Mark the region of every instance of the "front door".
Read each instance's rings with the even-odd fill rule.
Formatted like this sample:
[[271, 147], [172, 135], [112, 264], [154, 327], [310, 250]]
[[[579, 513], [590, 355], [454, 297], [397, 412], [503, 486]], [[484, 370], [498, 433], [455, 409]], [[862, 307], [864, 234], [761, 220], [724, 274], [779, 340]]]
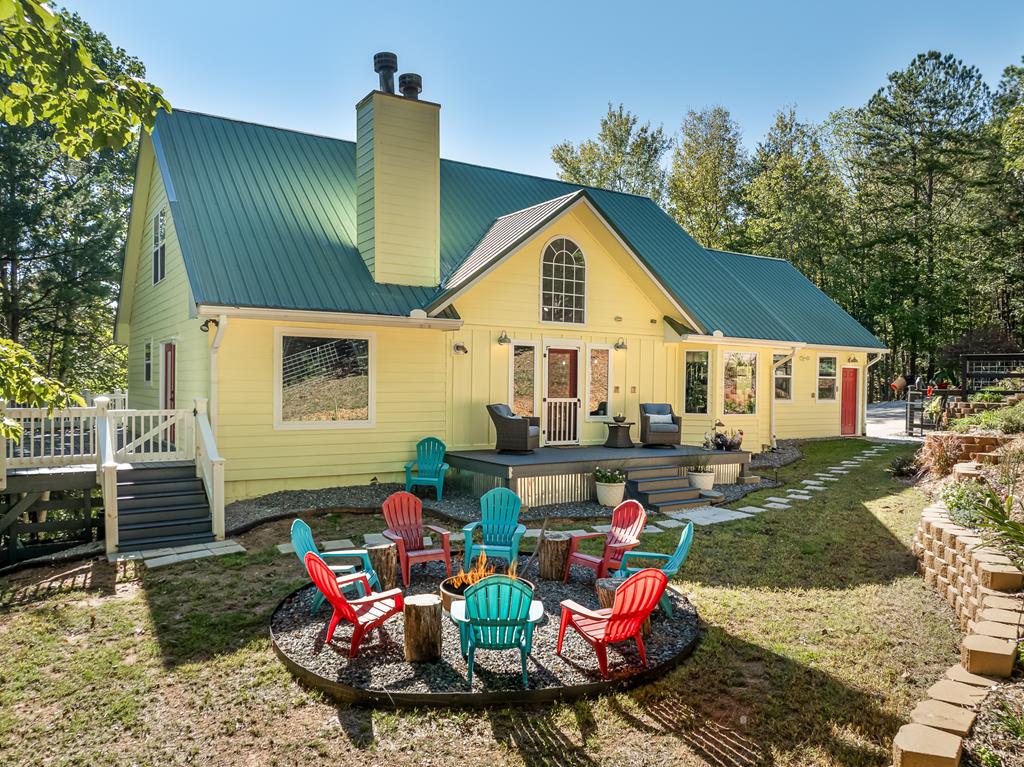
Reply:
[[545, 352], [545, 392], [543, 408], [544, 416], [543, 431], [545, 445], [566, 445], [579, 443], [579, 427], [581, 399], [579, 393], [579, 348], [568, 348], [546, 347]]
[[162, 409], [175, 409], [176, 365], [176, 348], [174, 343], [163, 343], [162, 378], [163, 382], [162, 403]]
[[845, 436], [857, 434], [857, 418], [859, 391], [858, 382], [858, 370], [854, 368], [842, 368], [841, 408], [841, 434]]

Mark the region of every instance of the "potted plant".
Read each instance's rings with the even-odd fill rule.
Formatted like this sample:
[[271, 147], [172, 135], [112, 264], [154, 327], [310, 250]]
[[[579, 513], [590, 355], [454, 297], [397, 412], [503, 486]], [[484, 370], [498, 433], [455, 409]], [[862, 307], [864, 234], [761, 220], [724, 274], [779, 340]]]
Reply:
[[702, 490], [710, 490], [714, 487], [715, 473], [710, 463], [705, 460], [701, 460], [688, 467], [687, 472], [687, 476], [692, 487]]
[[624, 414], [618, 412], [613, 418], [614, 422], [620, 424], [626, 421]]
[[601, 467], [596, 467], [593, 473], [596, 489], [598, 503], [603, 506], [614, 507], [621, 503], [623, 499], [625, 488], [626, 474], [620, 469], [605, 469]]

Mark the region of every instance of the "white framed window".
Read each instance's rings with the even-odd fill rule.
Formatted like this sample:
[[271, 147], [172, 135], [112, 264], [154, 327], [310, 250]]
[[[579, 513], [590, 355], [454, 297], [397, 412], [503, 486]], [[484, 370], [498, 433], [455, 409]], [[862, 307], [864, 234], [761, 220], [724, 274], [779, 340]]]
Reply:
[[305, 328], [275, 328], [275, 358], [274, 425], [278, 429], [347, 428], [365, 428], [375, 425], [375, 335], [371, 333], [328, 331]]
[[510, 347], [509, 400], [510, 407], [517, 415], [528, 417], [539, 415], [537, 404], [537, 379], [538, 347], [535, 341], [513, 341]]
[[708, 415], [710, 402], [709, 393], [710, 352], [705, 350], [685, 351], [684, 366], [683, 413]]
[[148, 339], [144, 342], [143, 357], [143, 364], [144, 382], [148, 384], [153, 384], [153, 360], [152, 356], [153, 348], [153, 344], [152, 339]]
[[817, 383], [817, 399], [820, 401], [835, 401], [837, 394], [837, 356], [820, 356], [818, 360]]
[[578, 246], [569, 238], [559, 237], [549, 242], [543, 251], [541, 277], [541, 321], [546, 322], [561, 323], [584, 324], [586, 320], [586, 265], [584, 255]]
[[613, 389], [613, 376], [612, 372], [613, 358], [612, 345], [594, 344], [587, 347], [587, 394], [586, 419], [592, 421], [607, 421], [614, 415], [611, 408], [611, 397]]
[[756, 413], [757, 357], [757, 353], [741, 352], [725, 352], [723, 356], [723, 415], [747, 415]]
[[782, 354], [775, 354], [773, 357], [774, 379], [773, 386], [773, 395], [776, 401], [792, 401], [792, 358], [788, 360], [785, 364], [775, 367], [776, 364], [790, 355]]
[[166, 236], [166, 229], [165, 212], [162, 208], [153, 219], [153, 245], [152, 268], [152, 280], [154, 285], [163, 280], [165, 276]]

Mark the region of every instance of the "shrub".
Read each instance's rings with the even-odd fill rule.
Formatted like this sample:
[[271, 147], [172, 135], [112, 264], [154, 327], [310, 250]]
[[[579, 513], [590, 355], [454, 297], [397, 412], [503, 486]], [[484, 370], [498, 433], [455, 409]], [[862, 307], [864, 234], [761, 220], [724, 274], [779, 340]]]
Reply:
[[968, 397], [970, 402], [995, 403], [1003, 401], [1003, 395], [995, 391], [984, 391], [972, 394]]
[[918, 468], [915, 458], [911, 456], [901, 455], [895, 457], [890, 463], [886, 470], [894, 477], [903, 478], [912, 477], [917, 474]]
[[977, 528], [983, 519], [982, 511], [987, 499], [988, 488], [980, 483], [972, 480], [968, 480], [949, 483], [941, 489], [941, 496], [949, 511], [950, 517], [958, 524], [966, 527]]
[[992, 542], [1014, 560], [1018, 562], [1024, 561], [1024, 524], [1012, 518], [1013, 507], [1015, 500], [1012, 494], [1003, 499], [998, 493], [986, 487], [982, 501], [977, 510], [979, 525], [986, 533], [985, 538]]
[[919, 465], [930, 473], [937, 476], [945, 476], [950, 473], [958, 458], [961, 450], [959, 438], [953, 435], [930, 435], [921, 449], [916, 456], [916, 460]]
[[1024, 433], [1024, 401], [1011, 406], [985, 411], [955, 420], [950, 427], [956, 432], [966, 432], [975, 427], [986, 430], [1000, 431], [1006, 434], [1013, 434]]

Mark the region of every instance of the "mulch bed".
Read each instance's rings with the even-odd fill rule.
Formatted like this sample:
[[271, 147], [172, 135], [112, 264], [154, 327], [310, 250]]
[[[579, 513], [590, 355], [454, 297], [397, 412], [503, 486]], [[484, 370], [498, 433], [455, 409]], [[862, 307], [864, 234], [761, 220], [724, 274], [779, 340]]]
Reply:
[[1000, 719], [1009, 712], [1019, 718], [1024, 717], [1024, 676], [1019, 671], [1014, 680], [996, 688], [986, 697], [971, 734], [964, 744], [965, 764], [972, 765], [1011, 767], [1024, 767], [1024, 739], [1013, 734]]
[[[442, 622], [442, 659], [436, 663], [410, 664], [403, 659], [404, 622], [400, 614], [366, 638], [356, 659], [347, 659], [351, 630], [350, 624], [341, 623], [330, 646], [323, 643], [331, 608], [325, 605], [316, 617], [309, 615], [315, 588], [310, 586], [297, 591], [283, 601], [271, 619], [271, 630], [279, 651], [301, 667], [325, 679], [371, 692], [397, 694], [440, 694], [468, 692], [466, 663], [461, 656], [458, 631], [446, 615]], [[595, 610], [598, 606], [592, 573], [574, 568], [570, 584], [540, 579], [533, 568], [526, 577], [536, 585], [535, 597], [545, 604], [545, 616], [534, 630], [532, 654], [528, 659], [529, 690], [540, 691], [602, 682], [594, 651], [575, 631], [567, 631], [561, 658], [556, 652], [561, 600], [572, 599]], [[696, 610], [685, 597], [670, 589], [674, 614], [670, 620], [659, 608], [653, 613], [651, 634], [644, 641], [650, 668], [664, 664], [666, 670], [694, 647], [700, 635], [700, 625]], [[473, 693], [523, 691], [518, 651], [479, 651], [476, 658]], [[643, 670], [634, 642], [626, 642], [608, 647], [609, 667], [613, 681], [625, 680]], [[437, 593], [437, 586], [445, 574], [440, 562], [414, 566], [412, 583], [404, 594]]]

